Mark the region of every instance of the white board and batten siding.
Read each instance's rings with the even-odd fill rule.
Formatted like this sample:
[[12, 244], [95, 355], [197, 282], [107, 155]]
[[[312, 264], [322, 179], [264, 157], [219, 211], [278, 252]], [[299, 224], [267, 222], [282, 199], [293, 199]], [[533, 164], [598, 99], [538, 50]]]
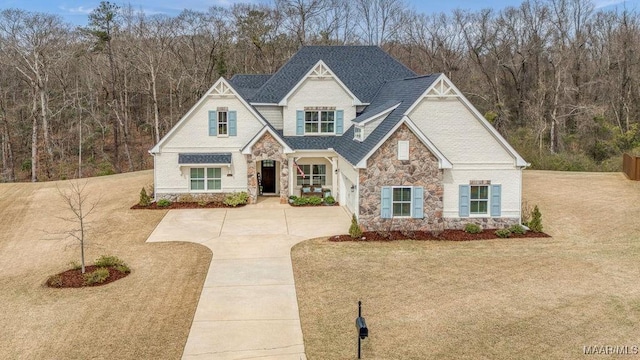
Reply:
[[[204, 101], [190, 113], [188, 118], [184, 119], [167, 139], [163, 142], [159, 153], [155, 154], [155, 190], [158, 194], [169, 193], [184, 193], [189, 192], [190, 174], [189, 166], [179, 166], [178, 161], [178, 153], [232, 153], [232, 167], [222, 166], [222, 192], [247, 191], [247, 168], [245, 156], [241, 154], [240, 149], [247, 143], [261, 130], [263, 126], [253, 113], [246, 108], [239, 99], [234, 96], [205, 95]], [[209, 136], [209, 111], [216, 110], [220, 107], [225, 107], [230, 111], [237, 111], [237, 136]], [[230, 172], [233, 176], [227, 176]]]
[[423, 98], [408, 116], [446, 157], [453, 164], [453, 168], [444, 170], [444, 203], [443, 216], [447, 218], [459, 218], [459, 185], [468, 185], [474, 181], [489, 181], [495, 185], [501, 185], [501, 217], [519, 218], [521, 209], [521, 196], [522, 170], [516, 166], [516, 159], [484, 126], [476, 117], [474, 113], [457, 97], [449, 98]]
[[283, 111], [281, 106], [273, 105], [258, 105], [254, 107], [275, 129], [279, 130], [283, 130]]
[[354, 104], [354, 100], [335, 79], [328, 77], [323, 79], [311, 78], [305, 79], [301, 85], [291, 94], [287, 100], [287, 104], [283, 110], [284, 123], [283, 124], [283, 130], [284, 136], [296, 136], [296, 129], [297, 111], [304, 110], [305, 107], [333, 107], [344, 112], [343, 118], [345, 122], [343, 126], [345, 131], [349, 126], [347, 122], [351, 119], [355, 118], [356, 108]]

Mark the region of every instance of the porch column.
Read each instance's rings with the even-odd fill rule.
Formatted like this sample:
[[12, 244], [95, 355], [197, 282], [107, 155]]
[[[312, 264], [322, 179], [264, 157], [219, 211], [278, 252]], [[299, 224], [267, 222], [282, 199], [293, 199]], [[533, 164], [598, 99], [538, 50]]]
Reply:
[[294, 189], [296, 185], [296, 177], [297, 171], [294, 167], [293, 162], [294, 162], [294, 158], [289, 156], [288, 160], [289, 164], [288, 163], [289, 169], [289, 185], [290, 183], [289, 190], [289, 196], [294, 195]]
[[339, 189], [338, 185], [338, 181], [339, 177], [337, 172], [338, 166], [338, 158], [336, 157], [331, 157], [330, 160], [332, 167], [331, 172], [332, 170], [332, 195], [334, 199], [338, 199], [337, 192], [338, 188]]

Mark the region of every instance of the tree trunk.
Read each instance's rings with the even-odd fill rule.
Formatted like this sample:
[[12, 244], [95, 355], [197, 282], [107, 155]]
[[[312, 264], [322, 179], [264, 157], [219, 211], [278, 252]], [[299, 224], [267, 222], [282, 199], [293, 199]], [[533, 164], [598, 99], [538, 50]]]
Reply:
[[35, 93], [33, 98], [32, 117], [32, 128], [31, 151], [31, 182], [37, 182], [37, 176], [38, 154], [38, 128], [37, 107], [37, 101]]

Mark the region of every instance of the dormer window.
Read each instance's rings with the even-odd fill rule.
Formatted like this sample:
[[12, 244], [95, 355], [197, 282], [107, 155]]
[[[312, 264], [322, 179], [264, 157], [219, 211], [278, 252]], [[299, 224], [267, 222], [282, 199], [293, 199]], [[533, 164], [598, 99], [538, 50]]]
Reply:
[[364, 139], [364, 134], [363, 127], [361, 126], [355, 126], [354, 129], [354, 140], [361, 141], [365, 140]]
[[305, 110], [305, 134], [335, 134], [335, 124], [336, 114], [335, 110]]

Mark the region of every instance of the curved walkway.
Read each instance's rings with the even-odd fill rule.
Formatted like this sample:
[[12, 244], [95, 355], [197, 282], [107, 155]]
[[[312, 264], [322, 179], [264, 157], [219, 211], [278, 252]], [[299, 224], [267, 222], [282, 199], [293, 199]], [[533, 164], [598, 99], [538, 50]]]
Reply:
[[235, 209], [202, 209], [169, 211], [146, 242], [183, 241], [199, 243], [211, 249], [213, 256], [183, 354], [183, 359], [267, 359], [295, 360], [306, 359], [298, 308], [290, 252], [292, 246], [301, 241], [312, 238], [347, 233], [351, 218], [343, 207], [307, 207], [297, 208], [279, 204], [277, 198], [267, 198], [257, 204]]

